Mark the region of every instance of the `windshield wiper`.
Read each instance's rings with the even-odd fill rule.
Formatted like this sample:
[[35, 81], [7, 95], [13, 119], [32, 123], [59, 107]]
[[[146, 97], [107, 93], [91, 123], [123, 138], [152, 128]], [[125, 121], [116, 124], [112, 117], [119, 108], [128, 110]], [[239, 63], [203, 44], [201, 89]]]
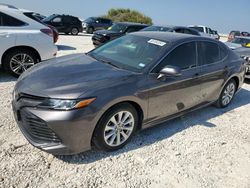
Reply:
[[95, 59], [104, 63], [112, 66], [120, 69], [120, 67], [111, 62], [100, 58], [95, 56], [95, 55], [88, 53], [85, 54]]

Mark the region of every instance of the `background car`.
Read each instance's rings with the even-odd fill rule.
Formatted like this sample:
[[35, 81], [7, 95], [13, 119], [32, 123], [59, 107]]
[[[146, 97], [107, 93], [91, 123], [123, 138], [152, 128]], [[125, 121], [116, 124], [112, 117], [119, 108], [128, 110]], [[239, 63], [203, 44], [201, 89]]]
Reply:
[[78, 54], [60, 58], [55, 61], [41, 64], [32, 69], [29, 73], [23, 74], [14, 87], [13, 110], [16, 122], [24, 135], [31, 144], [45, 151], [58, 155], [79, 153], [87, 150], [94, 146], [105, 151], [112, 151], [120, 149], [130, 141], [135, 132], [164, 122], [175, 117], [179, 117], [191, 111], [214, 104], [221, 108], [225, 108], [230, 104], [238, 90], [242, 87], [245, 73], [244, 61], [236, 54], [222, 43], [207, 37], [202, 37], [164, 32], [134, 32], [114, 40], [86, 54]]
[[235, 49], [243, 47], [249, 48], [250, 42], [250, 37], [243, 37], [239, 36], [238, 38], [238, 36], [236, 37], [229, 42], [229, 41], [224, 43], [226, 44], [226, 45], [232, 49]]
[[35, 12], [23, 9], [18, 9], [22, 11], [24, 15], [42, 24], [44, 24], [48, 26], [53, 32], [54, 43], [56, 43], [58, 41], [59, 35], [59, 34], [56, 28], [50, 25], [45, 24], [42, 20], [47, 17], [45, 16], [43, 16], [38, 13], [35, 13]]
[[7, 6], [0, 5], [0, 63], [3, 69], [8, 72], [14, 76], [18, 77], [26, 70], [35, 64], [41, 61], [49, 59], [55, 57], [57, 52], [57, 48], [53, 42], [53, 33], [51, 29], [45, 25], [31, 19], [23, 14], [23, 12], [15, 8], [10, 8]]
[[235, 38], [241, 36], [250, 37], [250, 33], [246, 32], [235, 31], [231, 31], [228, 37], [228, 42], [230, 42]]
[[109, 41], [122, 36], [126, 34], [127, 33], [135, 32], [143, 29], [146, 27], [148, 27], [148, 25], [144, 24], [128, 22], [118, 22], [120, 23], [115, 23], [107, 30], [102, 30], [94, 32], [94, 34], [92, 37], [93, 44], [96, 46], [101, 45]]
[[180, 26], [158, 26], [154, 25], [152, 26], [147, 27], [141, 30], [144, 31], [155, 31], [172, 32], [179, 33], [188, 34], [200, 36], [201, 35], [198, 31], [191, 28]]
[[104, 18], [98, 17], [91, 17], [87, 18], [87, 19], [83, 21], [83, 28], [87, 33], [92, 34], [93, 34], [94, 31], [99, 30], [108, 29], [113, 24], [112, 20]]
[[58, 30], [59, 33], [63, 33], [67, 34], [71, 33], [73, 35], [78, 35], [80, 31], [81, 33], [83, 30], [82, 23], [79, 19], [79, 18], [69, 15], [62, 15], [54, 14], [42, 20], [45, 23], [54, 27]]
[[214, 34], [212, 29], [206, 26], [200, 25], [189, 25], [188, 27], [196, 30], [201, 33], [202, 36], [209, 37], [216, 39], [217, 39], [218, 36]]

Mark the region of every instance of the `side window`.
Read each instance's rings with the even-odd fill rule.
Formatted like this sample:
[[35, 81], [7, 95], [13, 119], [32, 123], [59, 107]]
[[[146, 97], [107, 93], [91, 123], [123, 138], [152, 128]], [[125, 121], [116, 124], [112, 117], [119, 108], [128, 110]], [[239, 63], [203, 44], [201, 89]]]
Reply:
[[64, 16], [63, 19], [64, 24], [65, 23], [69, 23], [74, 22], [74, 19], [72, 17], [68, 16]]
[[196, 67], [196, 43], [194, 42], [190, 42], [181, 45], [176, 48], [158, 65], [154, 71], [154, 72], [158, 72], [166, 66], [169, 65], [176, 66], [182, 69], [183, 70], [189, 69], [195, 67]]
[[62, 18], [61, 17], [57, 17], [53, 19], [52, 22], [57, 23], [58, 23], [62, 22]]
[[23, 25], [27, 24], [17, 19], [6, 14], [0, 12], [0, 26], [15, 27], [25, 26]]
[[97, 23], [103, 23], [103, 19], [99, 18], [97, 19]]
[[180, 28], [174, 30], [176, 31], [174, 32], [179, 33], [184, 33], [184, 30]]
[[138, 26], [132, 26], [128, 27], [128, 28], [126, 32], [129, 33], [138, 31], [142, 29], [142, 27]]
[[103, 23], [108, 24], [110, 23], [110, 20], [106, 19], [103, 19]]
[[219, 46], [215, 43], [211, 42], [198, 42], [198, 46], [199, 58], [200, 64], [203, 65], [212, 64], [217, 62], [221, 60], [222, 59], [220, 54], [220, 50]]

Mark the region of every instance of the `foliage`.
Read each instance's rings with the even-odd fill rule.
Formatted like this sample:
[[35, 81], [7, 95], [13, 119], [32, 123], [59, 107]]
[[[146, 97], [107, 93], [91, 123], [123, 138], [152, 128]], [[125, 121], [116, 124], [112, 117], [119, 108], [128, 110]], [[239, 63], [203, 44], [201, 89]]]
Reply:
[[152, 19], [150, 17], [146, 16], [143, 14], [135, 10], [128, 9], [124, 9], [118, 8], [120, 9], [110, 9], [107, 14], [108, 15], [103, 16], [103, 17], [111, 19], [114, 22], [134, 22], [148, 24], [152, 25]]

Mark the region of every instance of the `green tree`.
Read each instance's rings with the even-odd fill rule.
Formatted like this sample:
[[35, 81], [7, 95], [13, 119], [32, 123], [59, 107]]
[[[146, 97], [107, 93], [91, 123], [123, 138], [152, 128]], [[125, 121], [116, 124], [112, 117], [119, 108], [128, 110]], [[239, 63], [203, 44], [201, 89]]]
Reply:
[[111, 19], [114, 22], [134, 22], [148, 24], [152, 25], [152, 19], [150, 17], [146, 16], [143, 14], [135, 10], [128, 9], [124, 9], [121, 8], [117, 9], [110, 9], [107, 14], [108, 15], [103, 16], [103, 17]]

